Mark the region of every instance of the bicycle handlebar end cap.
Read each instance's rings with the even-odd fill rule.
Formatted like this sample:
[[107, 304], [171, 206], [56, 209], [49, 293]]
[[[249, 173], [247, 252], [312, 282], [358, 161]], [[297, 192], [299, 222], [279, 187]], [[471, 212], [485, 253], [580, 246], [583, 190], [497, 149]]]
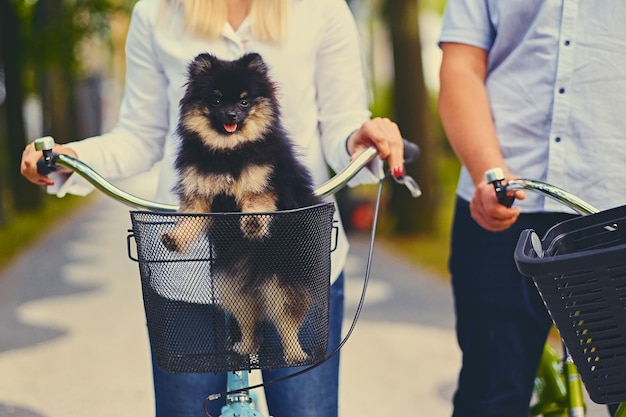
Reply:
[[502, 168], [493, 168], [486, 171], [485, 172], [485, 179], [487, 183], [492, 183], [496, 181], [501, 181], [505, 179], [505, 177], [504, 172]]
[[411, 163], [416, 161], [419, 156], [420, 152], [418, 145], [403, 138], [404, 152], [404, 163]]
[[46, 136], [36, 139], [35, 138], [34, 145], [36, 150], [39, 151], [44, 151], [51, 150], [54, 148], [55, 144], [54, 138], [50, 136]]

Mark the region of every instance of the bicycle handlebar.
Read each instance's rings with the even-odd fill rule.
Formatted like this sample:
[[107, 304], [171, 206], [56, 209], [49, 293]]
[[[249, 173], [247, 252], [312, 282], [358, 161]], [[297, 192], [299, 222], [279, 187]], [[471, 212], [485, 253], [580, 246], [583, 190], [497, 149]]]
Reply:
[[[69, 155], [53, 153], [53, 149], [55, 145], [54, 139], [48, 136], [34, 140], [35, 149], [43, 152], [43, 157], [38, 161], [37, 168], [40, 175], [46, 175], [59, 169], [59, 165], [67, 167], [81, 176], [102, 192], [116, 200], [134, 208], [152, 211], [173, 212], [178, 211], [178, 206], [156, 202], [132, 195], [115, 186], [82, 161]], [[359, 171], [370, 163], [378, 155], [375, 147], [369, 147], [354, 158], [345, 168], [315, 190], [317, 196], [326, 197], [334, 194], [344, 187]], [[403, 138], [405, 159], [406, 164], [412, 162], [419, 156], [419, 147]], [[418, 197], [421, 193], [418, 185], [411, 177], [406, 176], [402, 178], [394, 178], [397, 182], [406, 186], [414, 197]]]
[[493, 185], [500, 203], [508, 207], [513, 204], [514, 197], [507, 195], [507, 191], [512, 190], [528, 190], [542, 194], [570, 208], [583, 215], [593, 214], [599, 212], [599, 209], [586, 202], [578, 197], [558, 187], [548, 183], [536, 180], [520, 178], [511, 180], [504, 184], [502, 182], [505, 178], [502, 168], [493, 168], [485, 172], [485, 178], [487, 182]]

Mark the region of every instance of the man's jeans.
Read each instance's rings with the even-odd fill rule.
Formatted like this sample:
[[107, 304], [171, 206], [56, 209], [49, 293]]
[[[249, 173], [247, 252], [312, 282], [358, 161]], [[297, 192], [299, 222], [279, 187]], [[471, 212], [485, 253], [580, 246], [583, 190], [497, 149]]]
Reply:
[[463, 354], [462, 368], [459, 376], [458, 387], [454, 397], [454, 417], [527, 417], [534, 379], [546, 338], [552, 323], [531, 278], [525, 277], [518, 272], [513, 255], [518, 238], [522, 230], [532, 228], [541, 236], [551, 226], [572, 216], [561, 213], [541, 213], [521, 214], [517, 221], [510, 229], [500, 232], [490, 232], [481, 228], [471, 217], [468, 203], [458, 199], [453, 227], [450, 266], [455, 304], [457, 339]]

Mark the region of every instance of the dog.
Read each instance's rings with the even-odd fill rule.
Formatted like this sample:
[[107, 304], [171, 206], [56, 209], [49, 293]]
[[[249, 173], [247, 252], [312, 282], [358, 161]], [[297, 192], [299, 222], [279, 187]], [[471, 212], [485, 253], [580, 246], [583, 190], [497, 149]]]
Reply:
[[[234, 61], [221, 60], [210, 54], [204, 53], [195, 57], [188, 66], [186, 89], [180, 103], [180, 115], [177, 131], [181, 141], [175, 164], [179, 177], [175, 190], [180, 200], [179, 211], [189, 213], [207, 213], [230, 212], [256, 213], [237, 217], [236, 223], [210, 221], [207, 216], [183, 217], [173, 229], [161, 235], [161, 241], [169, 251], [185, 252], [203, 233], [213, 237], [217, 262], [211, 273], [222, 276], [216, 280], [221, 306], [237, 320], [241, 333], [241, 339], [232, 345], [232, 350], [242, 356], [258, 353], [260, 345], [256, 327], [261, 320], [268, 320], [274, 324], [282, 342], [285, 362], [290, 365], [305, 362], [308, 356], [298, 342], [298, 332], [311, 305], [311, 298], [303, 284], [295, 281], [281, 264], [285, 264], [285, 249], [280, 246], [281, 233], [274, 231], [272, 217], [261, 213], [305, 207], [321, 203], [322, 199], [315, 194], [311, 174], [298, 159], [295, 148], [282, 123], [276, 84], [270, 79], [268, 66], [258, 53], [249, 53]], [[227, 235], [227, 239], [218, 239], [217, 234]]]

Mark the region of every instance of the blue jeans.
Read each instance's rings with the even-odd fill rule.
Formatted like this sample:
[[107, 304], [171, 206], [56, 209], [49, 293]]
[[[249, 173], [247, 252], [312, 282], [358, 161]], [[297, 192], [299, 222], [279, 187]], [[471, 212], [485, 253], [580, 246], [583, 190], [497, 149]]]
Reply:
[[452, 234], [450, 267], [455, 305], [457, 338], [462, 352], [462, 365], [454, 398], [454, 417], [527, 417], [536, 373], [543, 347], [552, 322], [537, 291], [531, 278], [522, 276], [515, 265], [513, 255], [518, 238], [522, 230], [532, 228], [541, 236], [553, 225], [572, 216], [558, 213], [543, 213], [521, 214], [517, 222], [509, 230], [495, 233], [484, 230], [471, 218], [467, 202], [460, 199], [457, 203]]
[[[306, 373], [266, 387], [265, 394], [270, 414], [274, 417], [337, 417], [338, 409], [339, 353], [327, 362]], [[226, 373], [204, 373], [200, 374], [184, 373], [169, 373], [160, 369], [153, 358], [153, 372], [155, 396], [156, 417], [206, 417], [203, 407], [204, 400], [208, 395], [224, 391], [226, 387]], [[329, 327], [329, 352], [339, 345], [341, 338], [344, 304], [344, 278], [342, 273], [331, 287], [330, 296]], [[302, 368], [283, 368], [263, 372], [264, 381], [268, 381], [297, 371]], [[208, 412], [215, 417], [219, 416], [221, 408], [224, 404], [224, 399], [209, 402]]]

